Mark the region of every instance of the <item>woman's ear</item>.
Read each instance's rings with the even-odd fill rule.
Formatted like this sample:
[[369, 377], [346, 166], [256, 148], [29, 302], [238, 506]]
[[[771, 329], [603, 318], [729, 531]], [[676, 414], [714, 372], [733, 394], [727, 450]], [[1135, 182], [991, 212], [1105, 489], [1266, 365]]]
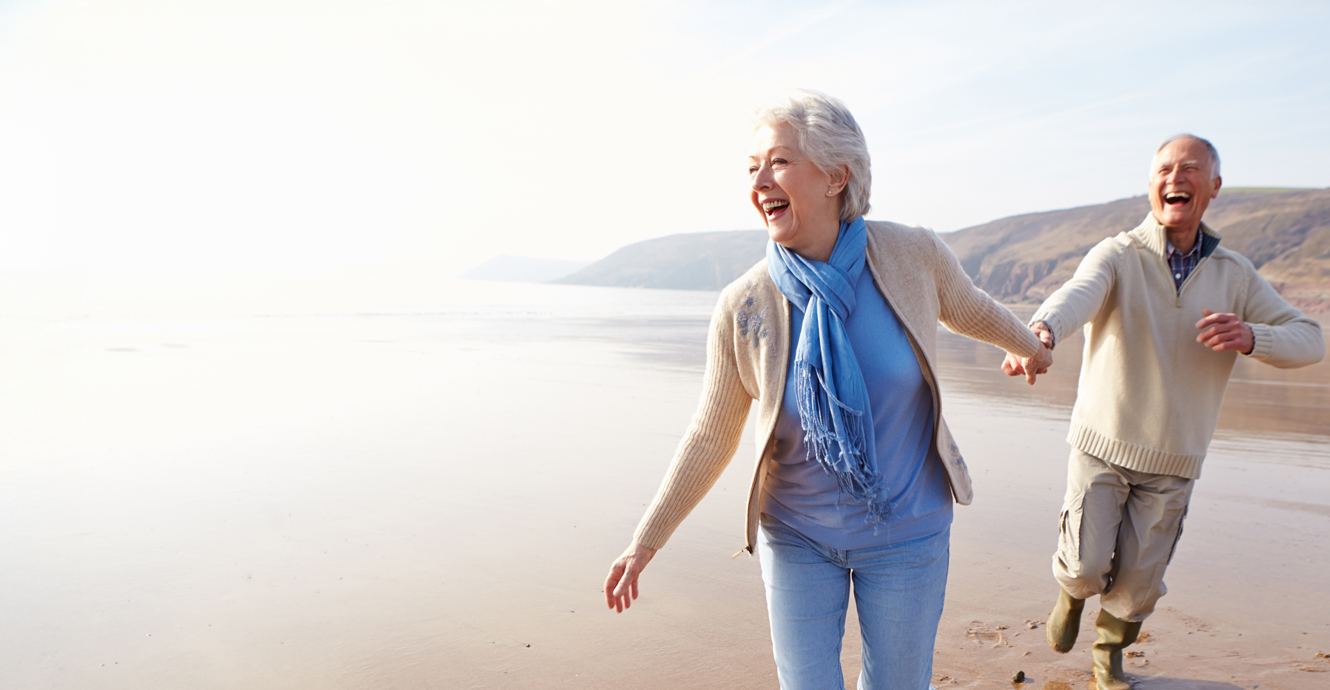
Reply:
[[834, 171], [829, 175], [830, 179], [830, 187], [828, 191], [828, 196], [834, 196], [843, 191], [848, 182], [850, 171], [848, 165], [842, 165], [840, 168]]

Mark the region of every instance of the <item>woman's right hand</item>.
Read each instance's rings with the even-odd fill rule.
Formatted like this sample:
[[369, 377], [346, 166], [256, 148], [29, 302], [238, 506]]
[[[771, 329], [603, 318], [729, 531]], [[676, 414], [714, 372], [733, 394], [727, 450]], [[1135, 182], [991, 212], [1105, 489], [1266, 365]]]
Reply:
[[605, 582], [604, 589], [608, 608], [621, 612], [629, 608], [632, 601], [638, 597], [638, 578], [642, 571], [658, 551], [633, 542], [623, 554], [615, 560]]

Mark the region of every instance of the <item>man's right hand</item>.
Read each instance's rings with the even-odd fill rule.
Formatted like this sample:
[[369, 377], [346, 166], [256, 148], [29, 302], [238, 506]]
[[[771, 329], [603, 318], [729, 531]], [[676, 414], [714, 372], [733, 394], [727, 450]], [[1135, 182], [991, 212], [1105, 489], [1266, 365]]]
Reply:
[[1030, 325], [1032, 332], [1039, 337], [1042, 343], [1051, 351], [1054, 346], [1054, 336], [1044, 321], [1038, 321]]

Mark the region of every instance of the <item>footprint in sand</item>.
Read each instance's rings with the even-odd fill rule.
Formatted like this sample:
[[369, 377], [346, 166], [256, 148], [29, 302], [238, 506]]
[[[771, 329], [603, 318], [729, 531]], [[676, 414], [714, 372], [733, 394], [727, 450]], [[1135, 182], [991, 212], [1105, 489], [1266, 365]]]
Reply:
[[994, 629], [990, 629], [986, 623], [979, 621], [972, 621], [966, 632], [966, 638], [971, 640], [982, 646], [993, 648], [1011, 645], [1003, 631], [1008, 626], [998, 626]]

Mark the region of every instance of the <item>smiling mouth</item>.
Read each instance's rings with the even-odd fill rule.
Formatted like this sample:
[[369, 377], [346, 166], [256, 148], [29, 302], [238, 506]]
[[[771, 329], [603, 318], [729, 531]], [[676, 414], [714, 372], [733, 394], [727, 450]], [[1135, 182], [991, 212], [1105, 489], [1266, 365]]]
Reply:
[[1184, 192], [1172, 192], [1164, 195], [1163, 199], [1166, 205], [1182, 205], [1188, 203], [1191, 199], [1191, 195]]
[[762, 210], [767, 217], [772, 217], [781, 210], [789, 206], [789, 202], [785, 200], [775, 199], [771, 199], [762, 202]]

